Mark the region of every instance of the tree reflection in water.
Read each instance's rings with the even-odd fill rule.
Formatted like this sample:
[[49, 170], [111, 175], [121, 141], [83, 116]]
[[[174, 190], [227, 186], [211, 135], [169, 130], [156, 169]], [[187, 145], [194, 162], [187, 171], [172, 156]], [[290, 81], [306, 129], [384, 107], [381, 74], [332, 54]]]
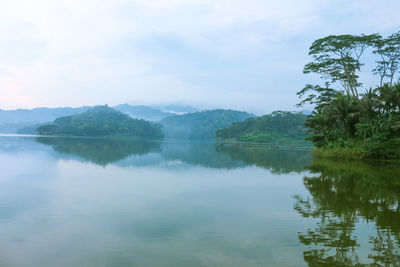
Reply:
[[159, 142], [153, 142], [140, 139], [121, 139], [99, 138], [83, 138], [59, 137], [55, 138], [49, 137], [39, 137], [35, 139], [40, 143], [52, 146], [55, 151], [65, 154], [77, 156], [85, 160], [104, 166], [132, 155], [144, 155], [148, 153], [155, 152], [159, 153], [161, 150]]
[[[314, 229], [309, 229], [304, 233], [299, 233], [298, 237], [300, 242], [307, 246], [304, 256], [305, 261], [311, 266], [361, 266], [373, 264], [373, 266], [400, 266], [400, 168], [395, 166], [340, 163], [320, 160], [316, 160], [311, 167], [307, 168], [310, 174], [304, 177], [304, 184], [310, 194], [310, 197], [296, 196], [295, 210], [302, 216], [308, 218], [314, 218], [318, 220]], [[368, 233], [370, 249], [368, 253], [368, 259], [361, 259], [359, 252], [360, 243], [357, 231], [360, 222], [374, 223], [374, 231]]]

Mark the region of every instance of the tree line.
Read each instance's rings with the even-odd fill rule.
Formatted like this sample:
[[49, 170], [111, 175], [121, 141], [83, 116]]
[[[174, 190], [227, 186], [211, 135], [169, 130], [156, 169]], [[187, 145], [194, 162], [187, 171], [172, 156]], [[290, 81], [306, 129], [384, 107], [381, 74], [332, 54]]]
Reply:
[[[317, 148], [315, 153], [326, 156], [363, 158], [367, 157], [378, 158], [400, 158], [400, 84], [398, 80], [400, 68], [400, 31], [383, 38], [380, 34], [362, 35], [332, 35], [315, 40], [308, 50], [313, 61], [305, 65], [303, 73], [307, 74], [311, 73], [318, 74], [323, 85], [319, 84], [308, 84], [297, 93], [301, 100], [299, 107], [309, 103], [315, 107], [305, 124], [311, 134], [309, 138]], [[377, 77], [376, 86], [367, 88], [359, 81], [366, 59], [375, 57], [374, 67], [370, 71]]]
[[226, 142], [228, 141], [239, 142], [278, 143], [285, 145], [299, 145], [301, 146], [308, 145], [309, 142], [303, 141], [307, 135], [304, 125], [308, 116], [301, 113], [297, 113], [285, 111], [276, 111], [269, 114], [254, 118], [250, 118], [241, 122], [235, 122], [229, 127], [217, 130], [215, 136], [218, 140]]

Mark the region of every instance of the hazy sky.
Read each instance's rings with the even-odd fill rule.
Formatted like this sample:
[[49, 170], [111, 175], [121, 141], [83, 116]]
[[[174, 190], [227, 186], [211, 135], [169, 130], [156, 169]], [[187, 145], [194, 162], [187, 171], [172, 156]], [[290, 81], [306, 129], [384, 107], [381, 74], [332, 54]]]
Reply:
[[125, 103], [142, 104], [183, 103], [205, 108], [222, 107], [265, 113], [278, 109], [293, 109], [297, 99], [295, 92], [302, 88], [310, 77], [302, 74], [302, 68], [309, 60], [307, 50], [313, 40], [331, 34], [390, 33], [400, 30], [400, 0], [300, 0], [274, 0], [51, 0], [0, 0], [0, 109], [29, 108], [39, 106], [70, 106]]

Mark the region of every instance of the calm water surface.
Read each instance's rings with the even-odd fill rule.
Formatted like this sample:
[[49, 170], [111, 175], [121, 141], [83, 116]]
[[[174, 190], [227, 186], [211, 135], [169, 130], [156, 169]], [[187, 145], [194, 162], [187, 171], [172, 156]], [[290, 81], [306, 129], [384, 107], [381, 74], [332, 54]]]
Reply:
[[309, 151], [228, 148], [202, 143], [154, 142], [118, 140], [17, 137], [1, 136], [0, 144], [0, 266], [280, 266], [342, 266], [367, 265], [398, 266], [400, 262], [400, 169], [392, 165], [336, 163], [325, 161], [313, 161]]

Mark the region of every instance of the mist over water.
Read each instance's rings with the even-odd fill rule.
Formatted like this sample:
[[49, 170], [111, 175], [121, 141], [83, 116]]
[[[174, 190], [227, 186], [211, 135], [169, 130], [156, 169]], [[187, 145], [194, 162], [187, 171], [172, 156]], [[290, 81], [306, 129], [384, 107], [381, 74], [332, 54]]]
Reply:
[[256, 266], [279, 265], [283, 266], [381, 264], [396, 264], [400, 262], [400, 193], [399, 168], [395, 166], [341, 163], [313, 160], [310, 151], [298, 151], [256, 148], [251, 149], [222, 147], [211, 143], [191, 142], [156, 142], [133, 140], [26, 137], [4, 137], [0, 138], [0, 266]]

